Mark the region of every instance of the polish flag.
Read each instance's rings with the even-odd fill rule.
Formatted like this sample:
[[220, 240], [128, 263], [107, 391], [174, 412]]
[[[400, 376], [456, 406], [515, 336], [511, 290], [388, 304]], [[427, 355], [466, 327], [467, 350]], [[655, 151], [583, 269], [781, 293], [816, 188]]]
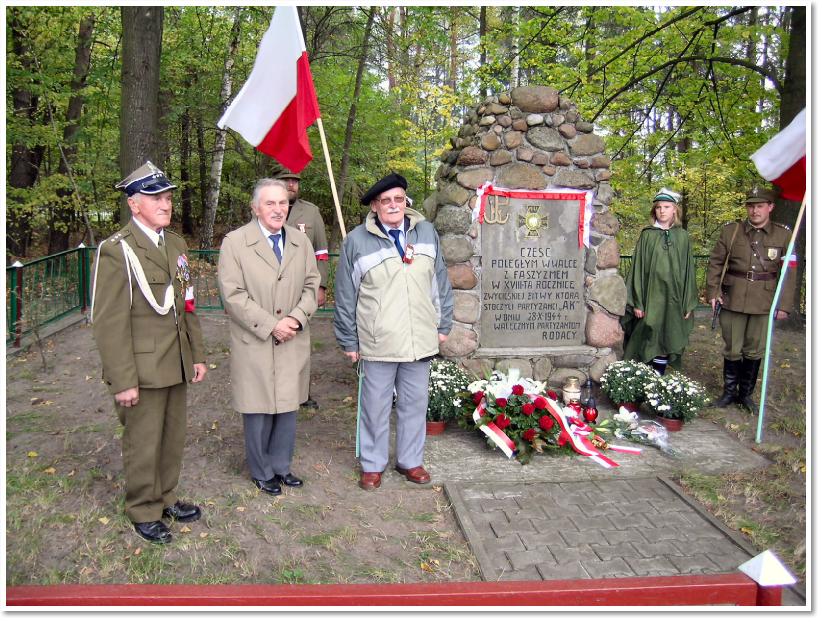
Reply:
[[806, 186], [806, 166], [805, 162], [806, 148], [806, 139], [805, 108], [796, 115], [791, 123], [753, 154], [751, 158], [762, 177], [770, 181], [781, 189], [781, 196], [789, 200], [800, 201], [804, 198]]
[[259, 151], [275, 159], [292, 172], [299, 173], [313, 158], [306, 130], [321, 116], [296, 7], [292, 6], [281, 6], [276, 9], [269, 28], [262, 39], [253, 68], [246, 82], [217, 124], [222, 129], [228, 127], [236, 131]]

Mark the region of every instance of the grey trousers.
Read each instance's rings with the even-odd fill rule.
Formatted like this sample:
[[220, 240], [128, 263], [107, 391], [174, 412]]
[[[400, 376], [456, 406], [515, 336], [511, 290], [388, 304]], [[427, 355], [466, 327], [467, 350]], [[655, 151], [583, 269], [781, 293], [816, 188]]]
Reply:
[[290, 467], [295, 445], [297, 411], [276, 414], [256, 413], [244, 413], [243, 417], [246, 457], [250, 473], [252, 478], [265, 481], [270, 480], [275, 474], [284, 475], [290, 472]]
[[362, 361], [363, 378], [361, 398], [360, 443], [360, 461], [363, 472], [383, 472], [389, 462], [389, 432], [393, 393], [395, 386], [397, 393], [396, 465], [402, 468], [411, 468], [422, 465], [425, 439], [425, 426], [428, 397], [429, 361], [397, 362]]

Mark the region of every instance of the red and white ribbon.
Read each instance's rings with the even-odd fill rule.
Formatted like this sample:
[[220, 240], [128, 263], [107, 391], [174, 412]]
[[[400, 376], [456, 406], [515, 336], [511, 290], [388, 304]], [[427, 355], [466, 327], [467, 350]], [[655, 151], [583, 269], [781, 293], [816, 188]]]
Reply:
[[[511, 439], [492, 421], [485, 425], [480, 425], [480, 430], [498, 446], [509, 459], [517, 453], [515, 445]], [[473, 419], [476, 425], [485, 413], [485, 407], [486, 401], [484, 397], [473, 413]]]

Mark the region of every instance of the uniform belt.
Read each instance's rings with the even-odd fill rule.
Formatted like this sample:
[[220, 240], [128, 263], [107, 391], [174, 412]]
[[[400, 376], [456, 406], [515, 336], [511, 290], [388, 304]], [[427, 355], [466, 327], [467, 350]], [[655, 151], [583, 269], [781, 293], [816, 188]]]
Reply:
[[743, 278], [749, 281], [765, 281], [774, 280], [778, 277], [776, 272], [755, 272], [751, 271], [745, 272], [731, 270], [727, 270], [729, 274], [736, 277]]

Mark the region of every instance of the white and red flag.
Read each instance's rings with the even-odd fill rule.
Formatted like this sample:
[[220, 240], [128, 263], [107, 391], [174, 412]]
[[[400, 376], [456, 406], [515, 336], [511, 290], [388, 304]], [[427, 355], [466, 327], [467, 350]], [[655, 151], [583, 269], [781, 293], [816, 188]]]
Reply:
[[800, 201], [804, 198], [806, 187], [806, 136], [805, 109], [803, 108], [796, 116], [791, 123], [750, 156], [762, 177], [770, 181], [781, 189], [781, 196], [789, 200]]
[[276, 9], [270, 25], [262, 39], [253, 68], [246, 82], [217, 124], [222, 129], [228, 127], [236, 131], [259, 151], [272, 157], [293, 172], [299, 173], [313, 158], [306, 130], [321, 116], [296, 7], [292, 6], [281, 6]]

